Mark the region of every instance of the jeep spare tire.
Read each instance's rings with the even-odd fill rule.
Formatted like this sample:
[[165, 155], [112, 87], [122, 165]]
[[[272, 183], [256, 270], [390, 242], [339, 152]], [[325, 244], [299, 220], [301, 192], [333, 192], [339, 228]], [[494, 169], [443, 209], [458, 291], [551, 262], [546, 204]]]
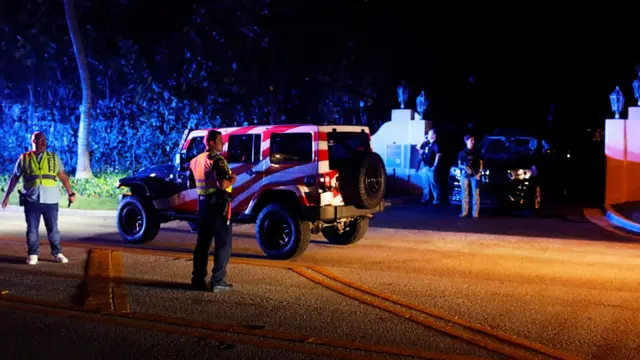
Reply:
[[383, 201], [385, 193], [387, 176], [386, 169], [383, 161], [379, 154], [371, 152], [353, 162], [349, 165], [339, 170], [339, 182], [340, 192], [346, 205], [352, 205], [361, 209], [371, 209], [376, 207]]

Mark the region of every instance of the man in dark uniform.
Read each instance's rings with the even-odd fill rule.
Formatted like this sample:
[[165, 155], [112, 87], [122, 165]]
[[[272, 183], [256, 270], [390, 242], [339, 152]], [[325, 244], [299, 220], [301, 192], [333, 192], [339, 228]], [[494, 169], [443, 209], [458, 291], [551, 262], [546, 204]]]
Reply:
[[425, 205], [429, 204], [433, 194], [433, 205], [438, 205], [440, 197], [438, 171], [438, 164], [442, 155], [436, 142], [436, 133], [434, 129], [430, 129], [424, 141], [416, 147], [421, 151], [420, 156], [420, 161], [422, 162], [423, 188], [423, 194], [421, 202]]
[[198, 211], [199, 221], [197, 243], [194, 250], [192, 279], [191, 283], [193, 290], [207, 290], [206, 280], [209, 251], [213, 240], [215, 241], [213, 257], [214, 261], [211, 282], [211, 290], [215, 292], [231, 290], [233, 286], [226, 282], [227, 266], [231, 255], [232, 245], [232, 228], [229, 218], [231, 210], [231, 189], [236, 180], [236, 175], [231, 172], [226, 161], [220, 154], [224, 145], [221, 133], [215, 130], [210, 130], [204, 139], [207, 150], [190, 161], [191, 180], [197, 189], [198, 197]]
[[480, 206], [480, 178], [483, 168], [483, 163], [479, 152], [474, 148], [475, 142], [473, 135], [465, 135], [464, 140], [467, 146], [459, 153], [458, 160], [458, 165], [461, 171], [461, 175], [462, 209], [461, 217], [467, 216], [469, 208], [469, 197], [470, 199], [469, 187], [473, 196], [473, 210], [472, 214], [474, 218], [478, 218]]

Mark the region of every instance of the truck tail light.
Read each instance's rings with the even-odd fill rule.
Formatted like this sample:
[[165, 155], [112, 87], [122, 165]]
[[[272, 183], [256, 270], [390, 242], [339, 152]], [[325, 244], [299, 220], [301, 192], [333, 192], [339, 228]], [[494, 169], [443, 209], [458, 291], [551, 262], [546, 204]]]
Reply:
[[319, 175], [319, 187], [326, 191], [330, 191], [337, 187], [331, 184], [338, 179], [334, 180], [337, 177], [338, 173], [338, 172], [334, 170], [334, 171]]

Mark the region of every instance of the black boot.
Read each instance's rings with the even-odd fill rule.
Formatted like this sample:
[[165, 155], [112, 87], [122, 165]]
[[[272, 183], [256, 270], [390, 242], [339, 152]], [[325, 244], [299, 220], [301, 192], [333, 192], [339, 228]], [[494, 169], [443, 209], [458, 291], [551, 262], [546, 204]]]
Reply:
[[207, 286], [205, 282], [192, 282], [190, 288], [194, 291], [208, 291], [210, 290]]

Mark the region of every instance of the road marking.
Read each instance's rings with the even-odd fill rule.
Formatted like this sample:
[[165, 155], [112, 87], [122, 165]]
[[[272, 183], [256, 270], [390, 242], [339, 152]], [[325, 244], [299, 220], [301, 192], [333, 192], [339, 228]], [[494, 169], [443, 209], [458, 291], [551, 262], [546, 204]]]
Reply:
[[122, 282], [116, 282], [117, 279], [124, 278], [124, 269], [122, 252], [103, 249], [90, 249], [85, 272], [84, 295], [83, 307], [87, 309], [99, 312], [130, 312], [130, 307], [127, 292], [125, 286]]
[[[350, 287], [370, 295], [430, 316], [436, 317], [505, 341], [511, 345], [515, 345], [539, 352], [560, 359], [581, 359], [574, 356], [565, 354], [541, 344], [518, 338], [509, 334], [499, 332], [492, 329], [444, 314], [435, 310], [427, 309], [400, 299], [388, 294], [381, 293], [336, 275], [321, 267], [313, 266], [306, 268], [295, 266], [290, 269], [310, 280], [346, 296], [408, 319], [427, 327], [433, 328], [452, 336], [457, 337], [480, 346], [517, 359], [533, 359], [497, 344], [489, 343], [484, 339], [435, 322], [423, 317], [417, 316], [408, 311], [394, 308], [384, 303], [370, 300], [357, 292], [345, 290], [311, 273], [307, 269], [314, 271], [344, 286]], [[207, 328], [211, 330], [237, 333], [238, 325], [215, 325], [197, 322], [185, 319], [170, 318], [149, 314], [133, 314], [132, 318], [143, 318], [150, 321], [154, 319], [160, 322], [171, 322], [175, 325], [199, 328]], [[114, 271], [113, 257], [108, 268], [109, 273], [119, 273], [110, 279], [114, 286], [127, 284], [149, 284], [155, 281], [123, 277], [124, 272]], [[302, 338], [295, 337], [302, 342], [316, 343], [329, 346], [340, 346], [331, 340], [308, 337]], [[92, 268], [91, 274], [104, 272], [104, 265], [95, 260], [88, 268]], [[250, 335], [258, 335], [281, 339], [283, 333], [277, 333], [274, 337], [273, 333], [251, 330]], [[104, 250], [94, 249], [94, 257], [104, 258]], [[24, 273], [36, 273], [27, 269], [8, 269], [6, 270]], [[50, 275], [61, 277], [78, 277], [73, 274], [62, 274], [58, 273]], [[128, 300], [125, 306], [118, 307], [117, 302], [112, 300], [116, 304], [111, 310], [128, 308]], [[284, 340], [291, 340], [291, 334], [284, 333]], [[248, 265], [255, 265], [253, 260], [247, 260]], [[395, 351], [386, 349], [385, 353], [394, 353]], [[397, 355], [416, 356], [402, 353]], [[103, 290], [99, 290], [95, 293], [105, 292]], [[111, 311], [101, 311], [106, 314]], [[241, 330], [240, 334], [247, 334]], [[375, 351], [368, 348], [367, 351]], [[39, 271], [40, 275], [45, 274]]]
[[85, 309], [101, 312], [106, 312], [113, 311], [111, 288], [109, 281], [111, 264], [111, 251], [102, 249], [93, 249], [89, 251], [85, 272], [84, 295], [83, 305]]
[[[216, 341], [222, 346], [233, 344], [242, 344], [332, 358], [358, 360], [371, 359], [371, 357], [343, 352], [343, 349], [388, 355], [399, 355], [410, 356], [427, 359], [448, 360], [483, 360], [484, 358], [428, 352], [416, 349], [399, 348], [315, 337], [278, 331], [258, 330], [246, 326], [211, 323], [151, 314], [135, 313], [104, 313], [98, 314], [84, 308], [71, 305], [61, 304], [53, 302], [6, 295], [0, 295], [0, 308], [57, 316], [78, 320], [142, 329], [158, 332], [203, 338]], [[268, 338], [277, 340], [270, 340], [238, 338], [230, 335], [213, 333], [224, 332], [255, 337]], [[322, 345], [332, 349], [324, 349], [311, 347], [307, 345]], [[282, 341], [293, 342], [297, 344], [282, 343]]]
[[112, 289], [112, 297], [113, 311], [120, 312], [130, 312], [130, 304], [125, 284], [118, 280], [125, 278], [125, 274], [123, 258], [123, 253], [120, 251], [111, 251], [111, 262], [112, 266], [110, 276], [110, 285]]
[[415, 311], [463, 326], [523, 347], [550, 356], [565, 360], [579, 360], [580, 358], [537, 343], [495, 330], [485, 326], [451, 316], [434, 309], [430, 309], [398, 298], [390, 294], [382, 293], [352, 281], [346, 279], [322, 267], [316, 266], [311, 266], [309, 268], [333, 280], [371, 295], [411, 309]]
[[[487, 327], [452, 317], [434, 310], [430, 310], [386, 294], [380, 293], [356, 283], [347, 280], [320, 267], [313, 266], [305, 269], [292, 269], [293, 271], [315, 283], [358, 301], [386, 311], [428, 327], [458, 338], [487, 349], [516, 359], [529, 360], [536, 359], [536, 357], [521, 353], [473, 334], [469, 329], [479, 332], [504, 341], [510, 345], [515, 345], [563, 360], [576, 360], [581, 358], [561, 352], [543, 345], [494, 330]], [[417, 316], [406, 310], [393, 307], [386, 303], [371, 299], [349, 288], [356, 289], [363, 293], [424, 314], [454, 323], [466, 329], [464, 331], [442, 324], [422, 316]], [[307, 270], [308, 268], [342, 285], [341, 287]]]
[[[260, 266], [290, 269], [314, 282], [354, 299], [382, 309], [421, 324], [441, 331], [476, 344], [494, 351], [505, 354], [499, 350], [507, 351], [509, 356], [513, 356], [517, 359], [532, 359], [518, 353], [511, 355], [511, 349], [489, 343], [483, 339], [434, 322], [422, 317], [417, 317], [409, 312], [396, 309], [385, 304], [370, 300], [355, 292], [346, 291], [323, 279], [316, 276], [304, 269], [305, 264], [289, 261], [281, 261], [238, 258], [232, 258], [231, 263], [255, 266]], [[554, 354], [561, 359], [579, 359], [579, 358], [564, 354], [540, 344], [517, 338], [511, 335], [497, 332], [491, 329], [457, 319], [458, 323], [449, 319], [455, 319], [444, 314], [436, 315], [436, 312], [431, 313], [413, 308], [401, 300], [395, 302], [389, 298], [385, 298], [384, 295], [371, 290], [369, 294], [390, 302], [442, 319], [452, 322], [460, 326], [466, 327], [500, 339], [521, 347], [527, 347], [544, 354]], [[159, 250], [121, 247], [112, 247], [124, 252], [144, 254], [177, 258], [192, 258], [191, 254]], [[351, 287], [367, 293], [367, 291], [361, 290], [365, 287], [348, 281], [342, 282], [336, 279], [338, 275], [326, 276], [343, 285]], [[141, 283], [148, 283], [148, 281], [137, 279], [129, 279], [123, 278], [119, 280], [111, 279], [116, 282]], [[85, 244], [69, 243], [65, 246], [81, 248], [88, 248], [93, 245]], [[323, 267], [309, 266], [312, 270], [322, 274]], [[517, 339], [515, 342], [509, 339]], [[453, 330], [451, 334], [448, 329]]]

